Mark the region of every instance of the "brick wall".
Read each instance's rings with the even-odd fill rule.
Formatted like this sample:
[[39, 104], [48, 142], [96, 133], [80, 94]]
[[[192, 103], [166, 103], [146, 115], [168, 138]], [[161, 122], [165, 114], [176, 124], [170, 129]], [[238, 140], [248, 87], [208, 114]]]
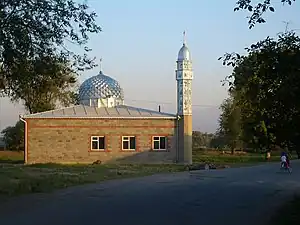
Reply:
[[[90, 163], [100, 159], [104, 163], [126, 162], [147, 163], [173, 163], [176, 159], [176, 120], [149, 119], [145, 120], [115, 119], [27, 119], [27, 163]], [[168, 147], [166, 151], [152, 151], [152, 136], [167, 136]], [[91, 151], [91, 136], [105, 136], [106, 143], [106, 147], [105, 151]], [[122, 151], [122, 136], [136, 136], [136, 151]]]

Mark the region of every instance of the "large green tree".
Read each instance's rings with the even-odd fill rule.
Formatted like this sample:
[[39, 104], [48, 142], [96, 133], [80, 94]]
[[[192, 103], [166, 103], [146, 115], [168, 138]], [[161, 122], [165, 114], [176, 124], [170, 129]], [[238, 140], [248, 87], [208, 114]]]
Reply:
[[[72, 0], [1, 0], [0, 5], [0, 89], [9, 95], [14, 95], [15, 86], [24, 80], [32, 82], [32, 76], [27, 73], [23, 74], [24, 70], [24, 64], [34, 61], [37, 58], [41, 58], [45, 56], [54, 56], [62, 61], [68, 61], [70, 67], [75, 73], [82, 70], [91, 68], [95, 66], [94, 59], [89, 57], [88, 53], [91, 49], [87, 46], [90, 33], [97, 33], [101, 31], [100, 27], [96, 24], [95, 20], [96, 16], [95, 12], [90, 12], [87, 4], [79, 4]], [[72, 45], [79, 46], [83, 49], [84, 53], [82, 54], [72, 51]], [[59, 64], [52, 64], [59, 67]]]
[[239, 95], [237, 104], [243, 109], [242, 114], [246, 119], [244, 124], [251, 122], [252, 129], [248, 129], [247, 133], [252, 132], [252, 136], [262, 145], [270, 149], [274, 144], [285, 147], [300, 149], [300, 144], [299, 140], [300, 134], [300, 101], [297, 99], [300, 94], [300, 38], [293, 32], [289, 32], [279, 35], [277, 39], [273, 39], [269, 37], [264, 40], [250, 46], [247, 50], [247, 54], [242, 56], [236, 53], [224, 55], [223, 60], [224, 64], [233, 66], [233, 71], [231, 75], [227, 76], [225, 80], [229, 82], [230, 90], [234, 89]]
[[[256, 23], [265, 23], [266, 21], [263, 16], [267, 11], [269, 11], [274, 12], [275, 10], [272, 4], [275, 1], [267, 0], [261, 0], [257, 2], [253, 3], [253, 0], [238, 0], [236, 3], [236, 8], [235, 6], [234, 11], [242, 10], [246, 10], [250, 12], [251, 14], [249, 17], [249, 28], [253, 28]], [[291, 4], [297, 0], [281, 0], [279, 1], [283, 4], [293, 5]]]
[[[279, 36], [277, 41], [268, 37], [268, 38], [247, 48], [248, 54], [241, 56], [235, 53], [231, 54], [226, 54], [223, 58], [223, 65], [233, 66], [233, 73], [225, 79], [229, 85], [229, 92], [235, 91], [236, 95], [233, 99], [240, 108], [241, 140], [249, 146], [253, 148], [260, 149], [264, 148], [271, 149], [274, 144], [284, 147], [288, 146], [291, 150], [300, 146], [298, 125], [299, 117], [299, 109], [297, 104], [297, 100], [293, 95], [298, 92], [298, 81], [295, 75], [295, 71], [300, 70], [295, 68], [298, 58], [298, 54], [299, 38], [292, 32], [288, 32]], [[247, 0], [238, 0], [233, 11], [246, 10], [250, 12], [248, 23], [250, 29], [257, 23], [265, 23], [264, 14], [268, 11], [274, 12], [274, 1], [268, 0], [261, 0], [257, 1]], [[281, 3], [291, 5], [296, 0], [281, 0]], [[294, 92], [290, 93], [286, 85], [289, 84]], [[228, 121], [228, 116], [223, 113]]]

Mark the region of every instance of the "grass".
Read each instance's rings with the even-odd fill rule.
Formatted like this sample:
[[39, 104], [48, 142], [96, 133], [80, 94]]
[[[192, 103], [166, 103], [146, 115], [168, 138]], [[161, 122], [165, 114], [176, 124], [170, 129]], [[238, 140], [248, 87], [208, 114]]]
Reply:
[[283, 205], [274, 215], [271, 219], [269, 223], [271, 225], [294, 225], [299, 224], [300, 218], [300, 196], [297, 196], [291, 201]]
[[[57, 189], [81, 184], [94, 183], [106, 180], [133, 177], [144, 176], [159, 173], [175, 172], [184, 171], [185, 167], [181, 165], [169, 164], [153, 164], [149, 165], [141, 164], [93, 165], [79, 165], [42, 164], [28, 165], [19, 164], [23, 159], [23, 152], [0, 151], [0, 197], [8, 196], [12, 196], [29, 193], [48, 192]], [[225, 165], [236, 166], [251, 165], [256, 163], [265, 161], [263, 154], [252, 154], [238, 153], [234, 155], [228, 154], [223, 154], [219, 151], [215, 151], [193, 150], [193, 160], [195, 164], [202, 163], [212, 163], [216, 165]], [[272, 160], [279, 160], [279, 156], [273, 156]]]
[[176, 165], [140, 165], [136, 164], [118, 165], [69, 165], [45, 164], [27, 165], [27, 166], [15, 164], [2, 164], [0, 167], [1, 172], [0, 175], [0, 196], [12, 196], [29, 193], [49, 192], [55, 189], [63, 188], [71, 186], [89, 183], [93, 183], [101, 181], [120, 178], [124, 178], [142, 176], [165, 172], [176, 172], [184, 170], [184, 166]]
[[[233, 155], [228, 152], [225, 152], [224, 154], [220, 151], [214, 150], [216, 151], [207, 151], [199, 149], [195, 149], [193, 152], [193, 162], [196, 163], [202, 163], [209, 162], [209, 163], [233, 165], [236, 164], [254, 164], [259, 163], [266, 162], [265, 157], [265, 155], [260, 153], [253, 153], [237, 152]], [[280, 157], [277, 152], [271, 157], [270, 161], [280, 161]]]
[[0, 163], [23, 163], [24, 159], [24, 155], [23, 152], [13, 151], [0, 151]]

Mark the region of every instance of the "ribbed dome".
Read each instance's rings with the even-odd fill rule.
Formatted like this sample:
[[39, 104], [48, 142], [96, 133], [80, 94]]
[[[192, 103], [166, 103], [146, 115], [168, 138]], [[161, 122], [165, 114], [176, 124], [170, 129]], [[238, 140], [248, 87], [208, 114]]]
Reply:
[[180, 50], [178, 54], [178, 61], [187, 60], [191, 60], [191, 55], [189, 50], [187, 46], [185, 45], [187, 44], [183, 44], [183, 45]]
[[112, 78], [100, 72], [99, 74], [88, 79], [84, 81], [81, 85], [79, 89], [79, 100], [82, 101], [92, 99], [104, 99], [112, 97], [113, 98], [117, 99], [124, 100], [124, 93], [118, 82]]

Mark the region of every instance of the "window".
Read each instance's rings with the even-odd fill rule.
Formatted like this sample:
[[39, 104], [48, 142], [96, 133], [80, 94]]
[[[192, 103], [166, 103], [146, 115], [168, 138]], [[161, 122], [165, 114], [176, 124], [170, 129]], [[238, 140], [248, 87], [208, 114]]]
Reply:
[[103, 136], [92, 136], [91, 139], [91, 150], [97, 151], [101, 150], [99, 151], [104, 151], [105, 149], [105, 137]]
[[164, 136], [155, 136], [152, 141], [153, 143], [153, 150], [166, 150], [167, 148], [167, 138]]
[[123, 136], [122, 139], [122, 150], [135, 150], [136, 148], [136, 141], [134, 136]]

